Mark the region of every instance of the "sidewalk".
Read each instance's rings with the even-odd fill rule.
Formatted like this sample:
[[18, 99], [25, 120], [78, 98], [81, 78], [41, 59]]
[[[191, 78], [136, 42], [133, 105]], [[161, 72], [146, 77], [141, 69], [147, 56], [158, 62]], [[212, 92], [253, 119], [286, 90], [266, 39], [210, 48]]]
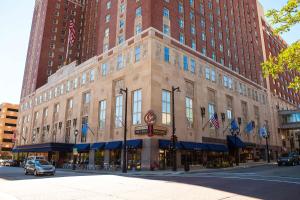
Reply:
[[[158, 170], [152, 171], [148, 170], [140, 171], [135, 171], [129, 170], [127, 171], [126, 176], [155, 176], [176, 175], [188, 174], [201, 173], [209, 173], [227, 171], [233, 170], [235, 169], [252, 168], [261, 166], [274, 165], [277, 163], [273, 162], [269, 163], [263, 162], [254, 162], [252, 163], [242, 163], [238, 166], [231, 167], [225, 168], [212, 169], [206, 168], [190, 170], [191, 171], [186, 172], [181, 168], [179, 168], [176, 172], [169, 170]], [[82, 173], [95, 174], [103, 175], [107, 174], [116, 175], [125, 175], [122, 171], [118, 170], [119, 171], [96, 170], [81, 170], [61, 169], [57, 169], [57, 171], [66, 172]]]

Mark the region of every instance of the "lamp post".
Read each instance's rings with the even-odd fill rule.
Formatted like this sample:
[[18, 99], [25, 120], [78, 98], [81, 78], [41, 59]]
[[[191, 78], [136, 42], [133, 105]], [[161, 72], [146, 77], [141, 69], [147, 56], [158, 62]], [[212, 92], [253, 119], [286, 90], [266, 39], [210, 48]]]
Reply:
[[[237, 130], [230, 129], [230, 132], [232, 136], [234, 136], [235, 141], [235, 145], [236, 145], [237, 141], [237, 137], [240, 131], [241, 122], [241, 118], [239, 116], [238, 121], [238, 125], [239, 125]], [[239, 157], [238, 148], [235, 146], [234, 148], [235, 160], [236, 166], [239, 166]]]
[[178, 87], [174, 88], [176, 87], [172, 86], [172, 90], [171, 94], [172, 100], [172, 150], [173, 162], [173, 166], [172, 170], [175, 171], [177, 171], [177, 166], [176, 149], [176, 134], [175, 117], [175, 102], [174, 95], [175, 91], [180, 92], [180, 88]]
[[270, 158], [269, 147], [268, 140], [270, 136], [269, 128], [268, 123], [266, 120], [266, 133], [267, 133], [264, 137], [266, 140], [266, 144], [267, 158], [267, 162], [270, 163]]
[[[77, 118], [74, 118], [73, 121], [74, 134], [75, 138], [74, 145], [76, 145], [78, 133], [78, 132], [77, 128], [76, 130]], [[76, 158], [73, 150], [73, 161], [72, 170], [75, 170], [76, 168], [76, 164], [75, 166], [76, 162]]]
[[124, 132], [123, 149], [123, 162], [122, 171], [123, 173], [127, 173], [127, 106], [128, 92], [128, 88], [122, 89], [121, 87], [120, 91], [120, 95], [121, 94], [125, 93], [125, 110], [124, 127]]

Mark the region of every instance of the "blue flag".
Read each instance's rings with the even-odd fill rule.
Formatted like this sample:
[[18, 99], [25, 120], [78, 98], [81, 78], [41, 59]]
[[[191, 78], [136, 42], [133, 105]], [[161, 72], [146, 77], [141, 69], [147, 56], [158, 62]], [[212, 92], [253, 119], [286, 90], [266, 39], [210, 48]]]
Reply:
[[249, 134], [251, 133], [251, 132], [254, 128], [254, 122], [252, 121], [250, 121], [245, 128], [245, 132]]
[[237, 123], [235, 119], [234, 118], [231, 122], [231, 128], [230, 129], [234, 131], [238, 130], [239, 128]]
[[261, 127], [259, 130], [259, 135], [262, 137], [266, 137], [267, 135], [267, 131], [265, 127]]
[[88, 124], [86, 123], [82, 125], [82, 134], [85, 138], [87, 136], [88, 128]]

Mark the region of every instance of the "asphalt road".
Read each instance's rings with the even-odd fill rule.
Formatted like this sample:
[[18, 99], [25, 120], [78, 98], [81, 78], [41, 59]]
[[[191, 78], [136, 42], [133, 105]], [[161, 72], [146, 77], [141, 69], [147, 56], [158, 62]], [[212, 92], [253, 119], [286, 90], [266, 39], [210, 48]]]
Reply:
[[150, 200], [154, 199], [175, 200], [185, 199], [186, 200], [226, 199], [233, 200], [254, 199], [287, 200], [300, 199], [300, 166], [292, 167], [262, 166], [251, 168], [199, 173], [159, 173], [150, 175], [136, 174], [128, 174], [127, 176], [107, 174], [90, 174], [65, 171], [58, 171], [54, 177], [48, 176], [37, 177], [31, 176], [25, 176], [21, 168], [4, 167], [0, 167], [0, 200], [54, 200], [95, 200], [102, 199], [114, 200], [129, 199]]

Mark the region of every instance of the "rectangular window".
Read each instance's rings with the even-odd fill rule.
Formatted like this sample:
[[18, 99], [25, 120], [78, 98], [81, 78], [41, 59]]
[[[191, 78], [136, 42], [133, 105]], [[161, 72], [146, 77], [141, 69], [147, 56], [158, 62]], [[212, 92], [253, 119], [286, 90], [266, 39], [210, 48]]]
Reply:
[[103, 100], [99, 102], [99, 127], [101, 130], [105, 129], [106, 113], [106, 100]]
[[78, 85], [78, 78], [75, 78], [74, 81], [74, 89], [76, 89]]
[[102, 71], [102, 76], [106, 76], [107, 74], [108, 69], [106, 68], [108, 68], [106, 63], [103, 63], [102, 66], [101, 73]]
[[89, 104], [91, 100], [90, 92], [87, 92], [83, 94], [83, 104]]
[[163, 25], [163, 33], [167, 35], [170, 35], [170, 27], [168, 25], [164, 24]]
[[215, 82], [216, 80], [216, 74], [214, 69], [211, 69], [211, 81]]
[[136, 47], [135, 48], [135, 62], [141, 61], [140, 60], [140, 58], [141, 54], [140, 56], [141, 52], [141, 48], [142, 47], [138, 46]]
[[117, 60], [117, 70], [119, 70], [123, 68], [123, 56], [122, 55], [118, 55]]
[[188, 123], [188, 127], [191, 128], [193, 127], [193, 101], [190, 97], [186, 97], [185, 101], [186, 111], [186, 118]]
[[86, 82], [86, 73], [83, 73], [82, 75], [82, 79], [81, 82], [83, 86]]
[[215, 111], [215, 105], [213, 103], [209, 103], [208, 106], [208, 115], [209, 119], [214, 115]]
[[183, 34], [181, 33], [180, 32], [179, 41], [181, 44], [185, 44], [185, 39]]
[[139, 6], [136, 10], [136, 17], [140, 17], [142, 14], [141, 6], [140, 8]]
[[141, 89], [134, 91], [133, 94], [133, 107], [132, 118], [132, 122], [134, 125], [139, 124], [141, 124], [142, 103], [142, 93]]
[[193, 73], [194, 75], [195, 71], [196, 63], [194, 59], [192, 59], [190, 60], [191, 64], [191, 70], [190, 68], [191, 73]]
[[171, 124], [171, 105], [170, 107], [171, 100], [170, 96], [171, 96], [170, 92], [166, 90], [163, 90], [162, 93], [162, 124], [169, 125]]
[[95, 77], [95, 71], [93, 68], [90, 72], [89, 77], [91, 82], [94, 81]]
[[184, 55], [183, 58], [183, 63], [184, 71], [188, 71], [188, 57]]
[[136, 32], [135, 30], [136, 35], [142, 32], [142, 28], [141, 24], [137, 24], [136, 27]]
[[170, 56], [169, 53], [169, 49], [170, 48], [166, 47], [164, 49], [164, 58], [165, 62], [169, 62], [170, 57], [169, 59]]
[[205, 68], [205, 78], [208, 80], [210, 80], [210, 68]]
[[115, 126], [116, 128], [120, 128], [122, 127], [123, 119], [123, 97], [122, 95], [118, 95], [117, 97], [116, 95], [115, 108]]
[[163, 8], [163, 16], [167, 18], [169, 18], [169, 10], [167, 8]]

